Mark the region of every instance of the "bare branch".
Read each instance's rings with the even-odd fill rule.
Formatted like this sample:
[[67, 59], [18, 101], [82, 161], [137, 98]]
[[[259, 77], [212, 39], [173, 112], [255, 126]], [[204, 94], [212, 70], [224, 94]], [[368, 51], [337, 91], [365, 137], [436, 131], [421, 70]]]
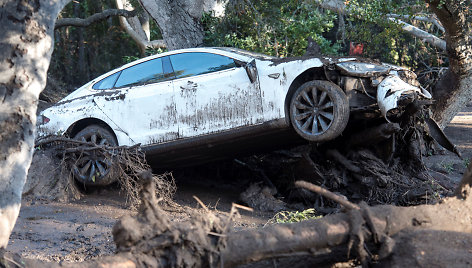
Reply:
[[421, 39], [424, 42], [426, 42], [437, 48], [438, 48], [444, 51], [446, 50], [446, 42], [443, 40], [439, 38], [434, 35], [420, 29], [412, 25], [402, 21], [395, 18], [387, 18], [390, 20], [398, 24], [402, 27], [402, 30], [416, 37]]
[[351, 210], [359, 210], [360, 208], [358, 205], [354, 204], [347, 200], [342, 196], [334, 193], [328, 190], [314, 184], [304, 181], [296, 181], [295, 184], [298, 187], [304, 188], [311, 191], [321, 195], [334, 201]]
[[404, 19], [408, 19], [427, 22], [434, 24], [440, 31], [444, 33], [445, 31], [444, 27], [442, 25], [437, 19], [433, 17], [423, 16], [412, 16], [406, 15], [392, 14], [388, 14], [387, 17], [391, 18]]
[[[144, 54], [145, 50], [150, 47], [153, 48], [166, 48], [166, 44], [165, 44], [164, 40], [149, 40], [143, 29], [138, 29], [138, 25], [140, 25], [139, 21], [136, 17], [135, 23], [133, 23], [135, 27], [132, 26], [128, 20], [124, 17], [119, 16], [120, 26], [130, 35], [132, 39], [136, 42], [140, 49], [142, 54]], [[132, 8], [131, 4], [127, 1], [119, 0], [115, 0], [116, 5], [120, 9], [128, 9]]]
[[[421, 39], [421, 40], [430, 44], [435, 47], [440, 49], [444, 51], [446, 50], [446, 42], [443, 40], [433, 35], [414, 26], [400, 20], [392, 16], [387, 15], [388, 19], [402, 26], [402, 30], [416, 37]], [[313, 3], [323, 8], [336, 12], [347, 15], [352, 15], [352, 8], [345, 5], [344, 1], [340, 0], [312, 0]], [[434, 23], [433, 21], [430, 22]]]
[[86, 27], [94, 23], [106, 19], [112, 16], [116, 16], [131, 17], [136, 16], [136, 10], [130, 11], [122, 9], [109, 9], [99, 13], [97, 13], [85, 19], [79, 18], [65, 18], [56, 20], [55, 29], [68, 26], [82, 27]]

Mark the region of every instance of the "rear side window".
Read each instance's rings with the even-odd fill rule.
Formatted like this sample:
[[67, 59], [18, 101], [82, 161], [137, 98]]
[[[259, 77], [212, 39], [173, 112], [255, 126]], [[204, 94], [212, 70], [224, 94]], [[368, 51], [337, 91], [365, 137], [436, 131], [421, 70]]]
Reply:
[[97, 89], [101, 90], [113, 88], [116, 81], [118, 77], [121, 72], [117, 72], [117, 73], [111, 75], [103, 79], [96, 83], [92, 86], [93, 89]]
[[196, 53], [184, 53], [172, 55], [170, 57], [176, 78], [180, 78], [189, 77], [197, 75], [220, 71], [236, 67], [234, 60], [228, 57], [215, 54], [198, 52]]
[[122, 70], [122, 74], [121, 74], [116, 82], [115, 87], [120, 87], [137, 85], [160, 82], [167, 80], [163, 73], [162, 61], [160, 57], [156, 59], [150, 60], [130, 67], [126, 69]]

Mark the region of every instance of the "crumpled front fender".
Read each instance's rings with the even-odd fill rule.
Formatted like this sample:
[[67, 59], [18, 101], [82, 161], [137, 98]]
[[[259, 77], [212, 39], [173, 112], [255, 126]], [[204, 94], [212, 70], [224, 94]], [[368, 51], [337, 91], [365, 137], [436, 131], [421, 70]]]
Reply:
[[426, 98], [431, 99], [431, 94], [425, 90], [409, 84], [401, 79], [400, 77], [394, 75], [390, 75], [384, 79], [378, 86], [377, 91], [377, 102], [383, 116], [385, 117], [388, 111], [398, 107], [398, 102], [402, 95], [405, 95], [413, 92], [417, 92], [420, 95]]

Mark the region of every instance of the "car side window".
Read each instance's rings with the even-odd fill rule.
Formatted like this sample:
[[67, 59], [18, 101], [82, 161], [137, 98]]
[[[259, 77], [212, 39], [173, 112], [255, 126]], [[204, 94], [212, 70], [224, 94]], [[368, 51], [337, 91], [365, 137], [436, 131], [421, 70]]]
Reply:
[[117, 72], [117, 73], [111, 75], [101, 80], [93, 85], [92, 88], [95, 89], [101, 90], [113, 88], [116, 81], [121, 72]]
[[162, 62], [161, 58], [156, 59], [150, 60], [130, 67], [126, 69], [122, 70], [122, 73], [119, 77], [114, 87], [116, 88], [120, 87], [137, 85], [153, 83], [169, 80], [164, 76]]
[[171, 55], [170, 58], [174, 71], [176, 78], [180, 78], [189, 77], [197, 75], [220, 71], [236, 67], [235, 61], [231, 58], [224, 56], [215, 54], [198, 52], [191, 52], [185, 53]]

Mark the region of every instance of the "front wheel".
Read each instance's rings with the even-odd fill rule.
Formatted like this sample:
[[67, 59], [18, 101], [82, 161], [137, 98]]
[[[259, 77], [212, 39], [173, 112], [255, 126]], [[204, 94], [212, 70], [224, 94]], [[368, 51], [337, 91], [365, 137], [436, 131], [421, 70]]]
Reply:
[[[72, 168], [74, 176], [78, 181], [87, 185], [107, 185], [112, 183], [115, 179], [112, 174], [113, 166], [114, 168], [112, 159], [105, 158], [103, 154], [97, 153], [99, 152], [94, 150], [92, 151], [85, 151], [78, 155], [77, 156], [77, 161], [73, 164]], [[117, 146], [117, 142], [114, 136], [110, 131], [99, 125], [89, 125], [74, 136], [74, 139], [86, 142], [90, 142], [98, 145]]]
[[319, 80], [315, 80], [304, 83], [296, 90], [290, 102], [290, 117], [291, 123], [296, 132], [302, 137], [307, 140], [317, 142], [332, 140], [340, 135], [345, 128], [349, 119], [350, 108], [346, 95], [341, 88], [332, 82]]

